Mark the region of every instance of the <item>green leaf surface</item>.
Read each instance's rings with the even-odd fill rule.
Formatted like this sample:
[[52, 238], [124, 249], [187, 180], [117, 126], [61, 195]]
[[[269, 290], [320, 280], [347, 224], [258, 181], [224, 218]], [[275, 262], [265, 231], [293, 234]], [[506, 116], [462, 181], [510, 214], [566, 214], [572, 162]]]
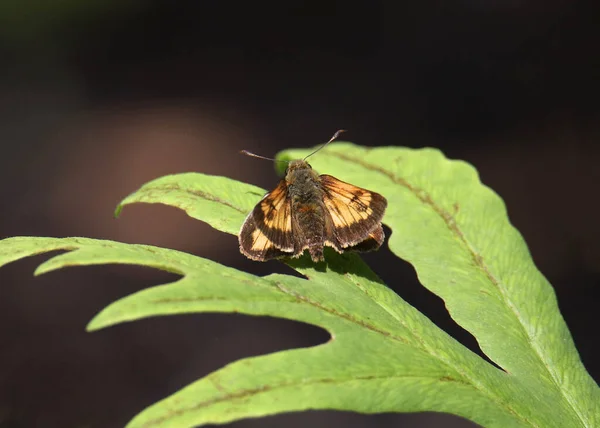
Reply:
[[[567, 327], [559, 312], [553, 288], [535, 266], [522, 236], [510, 223], [503, 201], [495, 192], [481, 184], [476, 170], [466, 162], [447, 160], [440, 151], [428, 148], [418, 150], [396, 147], [368, 149], [349, 144], [337, 144], [312, 161], [314, 168], [325, 168], [358, 185], [372, 188], [393, 199], [384, 222], [394, 231], [388, 243], [392, 252], [414, 265], [421, 283], [442, 298], [455, 321], [475, 336], [484, 353], [507, 372], [529, 381], [539, 389], [552, 389], [560, 392], [555, 398], [574, 414], [584, 426], [594, 426], [599, 423], [600, 389], [584, 369]], [[282, 158], [295, 158], [307, 155], [309, 150], [292, 150], [284, 153]]]
[[[443, 298], [453, 318], [476, 337], [483, 351], [504, 370], [496, 368], [459, 344], [381, 283], [357, 255], [326, 251], [326, 262], [314, 265], [307, 257], [287, 262], [307, 279], [284, 275], [254, 276], [199, 257], [155, 247], [80, 238], [10, 238], [0, 242], [0, 265], [31, 255], [59, 249], [70, 250], [43, 263], [36, 274], [72, 265], [115, 263], [139, 264], [180, 274], [180, 280], [144, 290], [113, 303], [94, 318], [87, 328], [93, 330], [150, 316], [200, 312], [234, 312], [285, 318], [320, 326], [330, 332], [331, 340], [325, 344], [241, 360], [226, 366], [143, 411], [130, 422], [130, 427], [163, 426], [186, 427], [306, 409], [338, 409], [369, 413], [386, 412], [433, 411], [453, 413], [489, 427], [599, 427], [600, 390], [583, 367], [558, 308], [552, 288], [535, 267], [521, 236], [509, 223], [503, 203], [497, 195], [480, 183], [474, 168], [463, 162], [447, 160], [438, 150], [395, 148], [366, 149], [347, 143], [334, 143], [311, 158], [311, 164], [319, 171], [384, 194], [390, 202], [384, 221], [393, 231], [388, 243], [395, 254], [413, 264], [422, 284]], [[118, 210], [130, 203], [162, 203], [183, 209], [190, 215], [228, 233], [237, 233], [245, 216], [265, 193], [262, 189], [225, 178], [196, 174], [179, 174], [156, 179], [125, 199]], [[310, 153], [309, 149], [284, 151], [280, 158], [297, 158]]]

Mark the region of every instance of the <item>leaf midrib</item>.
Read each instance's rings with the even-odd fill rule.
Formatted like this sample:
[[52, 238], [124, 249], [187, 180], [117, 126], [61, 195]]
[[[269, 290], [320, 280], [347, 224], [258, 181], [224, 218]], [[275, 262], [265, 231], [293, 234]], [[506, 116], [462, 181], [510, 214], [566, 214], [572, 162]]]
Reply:
[[[174, 417], [177, 417], [189, 412], [193, 412], [212, 405], [228, 401], [232, 401], [247, 397], [251, 397], [262, 393], [271, 392], [275, 390], [295, 386], [309, 386], [321, 384], [340, 384], [357, 381], [387, 380], [392, 379], [414, 379], [437, 380], [442, 381], [439, 377], [417, 376], [376, 376], [372, 375], [370, 376], [359, 376], [348, 378], [322, 378], [305, 381], [284, 382], [272, 385], [255, 388], [244, 389], [234, 393], [227, 394], [223, 396], [204, 401], [188, 407], [179, 409], [171, 412], [168, 415], [153, 419], [144, 424], [145, 427], [156, 426], [161, 426], [160, 424]], [[455, 382], [467, 386], [473, 386], [451, 378], [444, 378], [443, 382]], [[218, 372], [207, 377], [206, 380], [210, 380], [217, 389], [222, 390], [212, 378], [218, 374]]]

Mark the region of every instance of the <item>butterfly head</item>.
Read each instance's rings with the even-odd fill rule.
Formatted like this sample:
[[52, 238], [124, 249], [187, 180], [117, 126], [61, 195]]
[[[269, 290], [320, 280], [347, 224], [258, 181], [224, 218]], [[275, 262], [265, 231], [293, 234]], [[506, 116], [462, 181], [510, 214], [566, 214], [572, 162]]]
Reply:
[[286, 176], [295, 172], [304, 171], [308, 171], [312, 170], [312, 169], [311, 165], [304, 160], [298, 159], [290, 161], [286, 169]]
[[286, 169], [285, 179], [288, 184], [294, 184], [299, 182], [303, 182], [311, 180], [315, 180], [318, 178], [318, 174], [312, 169], [311, 165], [304, 160], [299, 159], [297, 160], [290, 161]]

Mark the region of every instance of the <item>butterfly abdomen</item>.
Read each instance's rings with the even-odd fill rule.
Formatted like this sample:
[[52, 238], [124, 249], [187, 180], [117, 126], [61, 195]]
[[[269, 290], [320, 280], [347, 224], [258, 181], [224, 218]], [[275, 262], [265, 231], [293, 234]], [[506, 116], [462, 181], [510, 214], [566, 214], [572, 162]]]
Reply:
[[323, 246], [325, 231], [325, 223], [324, 208], [321, 204], [313, 202], [307, 203], [297, 203], [292, 212], [294, 213], [298, 239], [297, 244], [299, 250], [304, 249], [308, 249], [313, 261], [319, 261], [323, 260]]

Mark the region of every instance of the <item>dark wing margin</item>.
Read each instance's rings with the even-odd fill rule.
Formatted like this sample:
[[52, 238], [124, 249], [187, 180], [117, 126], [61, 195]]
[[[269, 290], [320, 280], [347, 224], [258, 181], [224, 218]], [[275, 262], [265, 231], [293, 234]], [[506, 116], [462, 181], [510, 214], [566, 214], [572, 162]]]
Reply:
[[291, 204], [289, 199], [285, 180], [281, 180], [274, 190], [265, 195], [246, 218], [240, 230], [239, 236], [240, 251], [252, 260], [263, 261], [275, 258], [292, 255], [294, 250], [291, 215]]
[[367, 252], [376, 250], [383, 244], [385, 236], [381, 223], [379, 226], [370, 233], [366, 240], [365, 240], [347, 248], [344, 250], [349, 250], [363, 252]]
[[388, 202], [382, 195], [344, 182], [328, 175], [320, 175], [321, 183], [324, 196], [324, 203], [331, 220], [328, 226], [326, 244], [341, 252], [346, 250], [365, 251], [370, 251], [378, 249], [384, 241], [384, 234], [381, 222]]

